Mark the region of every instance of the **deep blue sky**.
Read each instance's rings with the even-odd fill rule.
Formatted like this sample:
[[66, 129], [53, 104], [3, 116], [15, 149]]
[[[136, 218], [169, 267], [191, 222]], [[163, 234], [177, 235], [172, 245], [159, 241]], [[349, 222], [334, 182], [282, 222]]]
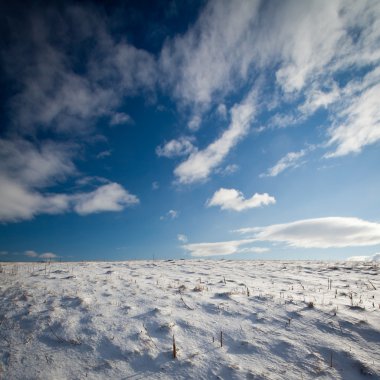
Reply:
[[165, 1], [155, 2], [13, 2], [0, 7], [0, 261], [59, 259], [63, 260], [216, 257], [243, 259], [345, 259], [352, 256], [370, 257], [380, 250], [380, 106], [380, 1]]

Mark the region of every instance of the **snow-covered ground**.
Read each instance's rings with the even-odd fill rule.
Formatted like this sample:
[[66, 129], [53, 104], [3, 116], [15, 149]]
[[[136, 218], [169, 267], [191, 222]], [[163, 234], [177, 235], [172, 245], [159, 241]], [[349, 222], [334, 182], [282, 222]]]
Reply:
[[[312, 262], [179, 260], [175, 261], [155, 261], [59, 263], [34, 263], [2, 264], [0, 271], [0, 379], [280, 379], [380, 379], [380, 264], [369, 262]], [[173, 359], [173, 335], [175, 339], [177, 359]]]

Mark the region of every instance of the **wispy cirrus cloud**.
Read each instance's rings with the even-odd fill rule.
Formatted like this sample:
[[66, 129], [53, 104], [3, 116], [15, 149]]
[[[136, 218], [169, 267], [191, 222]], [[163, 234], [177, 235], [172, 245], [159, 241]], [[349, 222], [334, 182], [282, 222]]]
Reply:
[[[380, 60], [380, 32], [379, 25], [380, 5], [372, 2], [365, 2], [355, 5], [340, 1], [322, 2], [306, 3], [296, 9], [294, 4], [284, 4], [284, 20], [288, 19], [288, 11], [292, 10], [291, 17], [298, 17], [296, 13], [302, 13], [304, 22], [292, 24], [281, 23], [285, 37], [286, 30], [297, 29], [296, 38], [291, 38], [284, 44], [283, 53], [282, 65], [277, 72], [277, 80], [285, 91], [297, 91], [305, 95], [306, 101], [297, 108], [302, 113], [298, 117], [304, 120], [320, 108], [327, 109], [333, 125], [327, 129], [328, 147], [335, 149], [324, 156], [335, 157], [360, 152], [363, 148], [380, 140], [379, 114], [375, 104], [379, 94], [379, 80], [378, 67]], [[348, 72], [356, 72], [349, 81], [343, 83], [336, 80], [335, 73]], [[359, 69], [366, 73], [359, 76], [359, 82], [367, 84], [353, 90], [356, 84]], [[318, 7], [318, 11], [313, 11], [314, 7]]]
[[[276, 73], [277, 81], [282, 88], [286, 92], [300, 91], [311, 78], [319, 75], [327, 64], [331, 61], [336, 54], [338, 44], [344, 37], [344, 21], [339, 14], [343, 7], [342, 3], [338, 1], [324, 2], [313, 1], [307, 3], [299, 4], [292, 2], [286, 3], [282, 3], [278, 9], [273, 13], [274, 18], [272, 23], [274, 26], [270, 36], [270, 47], [276, 42], [272, 39], [275, 35], [280, 36], [280, 42], [282, 46], [278, 46], [281, 62], [280, 67]], [[297, 20], [303, 20], [298, 23]]]
[[224, 167], [219, 168], [215, 171], [219, 174], [223, 176], [228, 176], [238, 171], [239, 170], [239, 166], [236, 164], [229, 164]]
[[[234, 2], [218, 1], [210, 1], [205, 6], [195, 24], [183, 35], [167, 40], [161, 52], [159, 61], [161, 69], [166, 74], [163, 78], [165, 85], [169, 86], [177, 99], [184, 103], [193, 105], [198, 109], [203, 109], [211, 104], [216, 93], [225, 93], [232, 90], [235, 76], [244, 77], [252, 60], [250, 46], [250, 27], [255, 21], [259, 6], [259, 1], [247, 3], [243, 1]], [[238, 59], [229, 59], [233, 56]]]
[[328, 153], [325, 157], [334, 157], [343, 156], [352, 153], [359, 153], [365, 147], [380, 141], [380, 113], [378, 105], [378, 100], [380, 97], [380, 84], [376, 84], [365, 90], [358, 95], [355, 100], [351, 100], [348, 106], [343, 108], [339, 115], [339, 120], [335, 122], [328, 132], [330, 137], [328, 142], [328, 146], [336, 146], [335, 151]]
[[336, 83], [332, 82], [330, 88], [323, 90], [317, 85], [313, 85], [317, 87], [315, 89], [311, 88], [306, 94], [307, 98], [303, 104], [299, 106], [299, 111], [304, 115], [309, 115], [313, 113], [320, 108], [324, 108], [326, 109], [332, 104], [337, 102], [341, 93]]
[[[331, 68], [327, 74], [355, 65], [364, 66], [378, 61], [379, 55], [374, 48], [377, 42], [378, 32], [376, 15], [380, 14], [378, 4], [366, 1], [354, 5], [345, 1], [310, 1], [306, 3], [283, 2], [274, 6], [271, 2], [264, 6], [258, 1], [248, 3], [238, 2], [211, 1], [206, 4], [195, 24], [183, 35], [168, 39], [160, 54], [160, 66], [166, 74], [165, 79], [177, 98], [184, 102], [199, 105], [208, 105], [221, 94], [226, 94], [235, 90], [236, 83], [252, 74], [252, 70], [260, 69], [274, 63], [279, 64], [276, 72], [277, 84], [286, 92], [303, 91], [306, 84], [326, 76], [326, 66]], [[314, 89], [313, 108], [331, 103], [327, 96], [321, 97], [323, 90]], [[354, 29], [361, 32], [354, 35]], [[233, 55], [235, 59], [227, 59]]]
[[[378, 77], [374, 76], [380, 61], [380, 29], [379, 25], [380, 7], [377, 2], [365, 1], [355, 3], [337, 0], [336, 1], [283, 2], [275, 6], [270, 2], [261, 7], [259, 2], [247, 3], [208, 2], [194, 25], [183, 35], [167, 40], [161, 52], [159, 61], [161, 69], [166, 73], [165, 83], [178, 100], [199, 110], [208, 109], [211, 104], [220, 104], [225, 96], [241, 90], [240, 84], [264, 68], [275, 66], [276, 92], [285, 96], [278, 95], [278, 105], [290, 104], [293, 111], [279, 112], [272, 117], [268, 125], [284, 127], [290, 125], [299, 125], [320, 108], [326, 108], [333, 125], [327, 129], [326, 137], [329, 146], [336, 149], [325, 156], [334, 157], [359, 152], [365, 147], [379, 141], [379, 119], [375, 101], [379, 97]], [[347, 91], [358, 76], [364, 76], [367, 70], [371, 78], [370, 87], [351, 93]], [[336, 79], [339, 73], [355, 73], [342, 82]], [[233, 61], [226, 58], [234, 55]], [[180, 180], [189, 180], [179, 175]]]
[[179, 183], [184, 184], [189, 184], [207, 179], [210, 175], [223, 161], [230, 151], [248, 132], [251, 123], [255, 114], [255, 92], [250, 92], [243, 102], [232, 107], [231, 112], [231, 121], [229, 126], [222, 134], [222, 135], [204, 149], [195, 151], [183, 162], [176, 167], [174, 173], [177, 178]]
[[288, 153], [283, 157], [272, 167], [268, 169], [266, 173], [262, 173], [259, 177], [274, 177], [278, 175], [287, 169], [291, 168], [295, 168], [299, 166], [300, 164], [300, 159], [305, 156], [306, 152], [306, 150], [300, 150], [302, 151], [294, 152], [290, 152]]
[[275, 198], [266, 193], [261, 194], [255, 193], [251, 198], [245, 199], [243, 194], [239, 191], [235, 189], [228, 189], [222, 188], [215, 192], [211, 199], [206, 202], [207, 207], [218, 206], [223, 210], [231, 210], [240, 212], [241, 211], [253, 208], [257, 208], [263, 206], [273, 204], [276, 202]]

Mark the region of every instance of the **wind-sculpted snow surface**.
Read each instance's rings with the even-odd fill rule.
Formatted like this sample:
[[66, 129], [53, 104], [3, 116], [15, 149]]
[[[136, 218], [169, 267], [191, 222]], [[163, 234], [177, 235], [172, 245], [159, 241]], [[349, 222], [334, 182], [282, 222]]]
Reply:
[[[379, 264], [370, 262], [338, 262], [220, 261], [168, 261], [93, 262], [71, 263], [4, 263], [0, 269], [0, 379], [278, 379], [380, 379], [380, 291]], [[175, 340], [176, 356], [173, 360], [173, 335]]]

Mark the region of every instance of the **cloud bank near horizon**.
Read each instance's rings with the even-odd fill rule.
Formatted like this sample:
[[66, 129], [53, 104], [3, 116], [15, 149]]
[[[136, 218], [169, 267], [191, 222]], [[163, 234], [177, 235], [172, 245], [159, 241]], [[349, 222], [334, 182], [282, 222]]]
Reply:
[[[220, 242], [207, 243], [209, 242], [188, 244], [181, 246], [194, 257], [227, 255], [248, 252], [261, 253], [266, 251], [264, 246], [264, 250], [247, 248], [241, 249], [241, 246], [260, 242], [280, 244], [294, 248], [317, 248], [321, 249], [332, 248], [360, 247], [380, 245], [380, 223], [366, 221], [358, 218], [348, 217], [327, 217], [323, 218], [307, 219], [288, 223], [271, 225], [264, 227], [257, 227], [243, 228], [232, 231], [248, 237], [244, 239]], [[364, 256], [360, 257], [365, 261]], [[374, 256], [377, 259], [378, 254]]]
[[283, 243], [291, 247], [300, 248], [340, 248], [349, 247], [372, 246], [380, 244], [380, 223], [372, 222], [352, 217], [326, 217], [324, 218], [318, 218], [301, 220], [289, 223], [278, 224], [262, 227], [243, 228], [234, 231], [243, 235], [247, 235], [259, 241]]

